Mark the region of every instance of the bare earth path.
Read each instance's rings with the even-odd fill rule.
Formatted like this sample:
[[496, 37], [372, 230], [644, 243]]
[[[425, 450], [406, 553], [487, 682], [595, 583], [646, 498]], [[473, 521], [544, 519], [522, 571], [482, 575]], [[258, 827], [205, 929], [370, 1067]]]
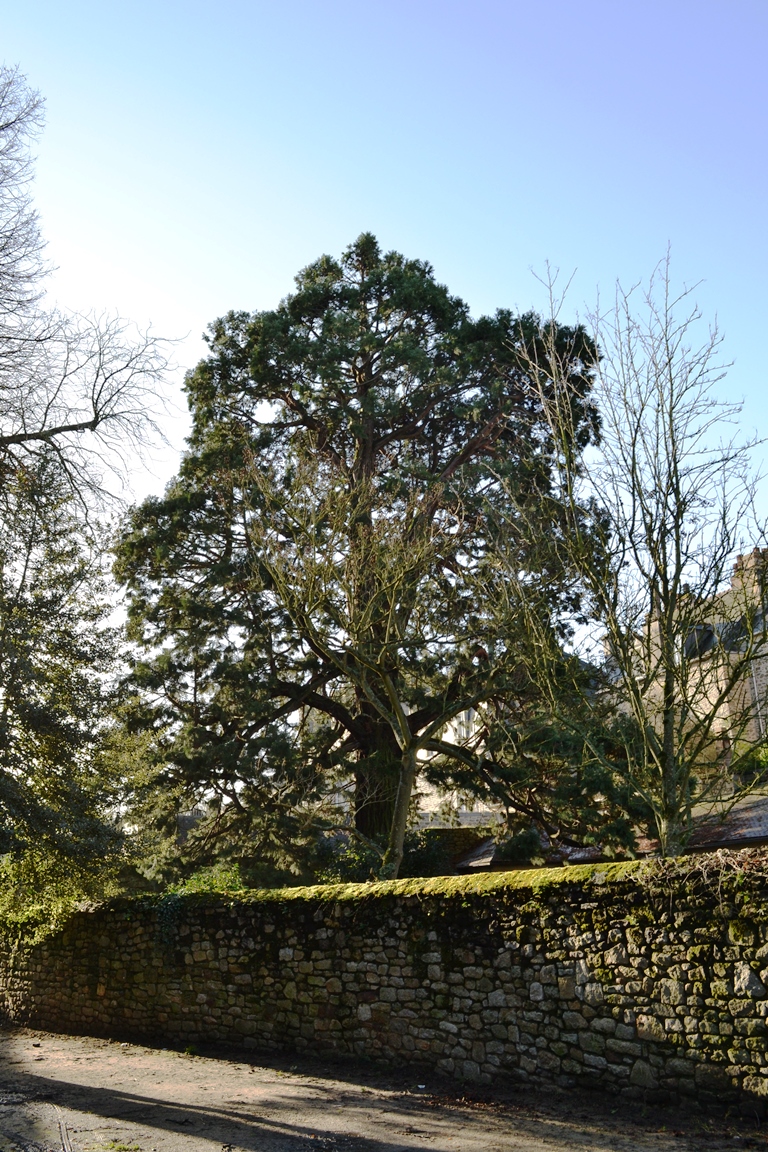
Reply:
[[426, 1075], [420, 1085], [411, 1070], [389, 1073], [352, 1064], [323, 1064], [318, 1061], [251, 1063], [231, 1051], [199, 1056], [108, 1041], [19, 1030], [0, 1032], [0, 1152], [269, 1152], [490, 1152], [662, 1152], [713, 1152], [748, 1147], [768, 1150], [766, 1138], [756, 1125], [710, 1121], [650, 1110], [633, 1110], [601, 1096], [554, 1093], [542, 1096], [511, 1090], [497, 1101], [490, 1096], [461, 1097], [460, 1089]]

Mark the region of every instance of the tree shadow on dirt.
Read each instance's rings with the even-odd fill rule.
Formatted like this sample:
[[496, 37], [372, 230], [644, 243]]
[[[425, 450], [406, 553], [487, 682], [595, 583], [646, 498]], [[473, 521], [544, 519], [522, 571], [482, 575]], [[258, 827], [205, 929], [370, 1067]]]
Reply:
[[[721, 1147], [728, 1136], [723, 1124], [674, 1109], [645, 1108], [614, 1096], [553, 1088], [545, 1093], [513, 1082], [474, 1089], [418, 1065], [404, 1064], [398, 1070], [335, 1054], [331, 1057], [259, 1052], [231, 1046], [199, 1045], [200, 1060], [172, 1048], [151, 1048], [145, 1041], [139, 1049], [90, 1038], [99, 1048], [89, 1058], [126, 1051], [126, 1076], [133, 1061], [162, 1060], [157, 1070], [166, 1090], [162, 1096], [145, 1083], [132, 1092], [120, 1086], [78, 1082], [62, 1067], [62, 1078], [46, 1074], [29, 1051], [23, 1054], [16, 1044], [40, 1049], [33, 1037], [58, 1045], [82, 1042], [66, 1036], [3, 1029], [0, 1038], [11, 1042], [7, 1052], [24, 1058], [3, 1064], [0, 1082], [10, 1093], [20, 1090], [25, 1101], [48, 1102], [115, 1123], [138, 1125], [176, 1136], [179, 1145], [188, 1136], [251, 1152], [409, 1152], [426, 1145], [434, 1152], [477, 1152], [489, 1146], [507, 1147], [509, 1141], [521, 1149], [588, 1149], [592, 1152], [643, 1152], [673, 1147], [681, 1150]], [[189, 1088], [212, 1071], [218, 1079], [217, 1097], [206, 1103], [202, 1086], [190, 1103], [176, 1103], [167, 1091], [169, 1079]], [[739, 1146], [754, 1145], [748, 1135]]]
[[[451, 1108], [449, 1104], [429, 1099], [388, 1098], [352, 1099], [341, 1090], [323, 1099], [312, 1098], [311, 1107], [318, 1124], [297, 1123], [298, 1100], [280, 1099], [277, 1093], [269, 1100], [268, 1115], [244, 1102], [233, 1102], [231, 1106], [175, 1104], [154, 1097], [115, 1088], [92, 1087], [27, 1072], [23, 1074], [24, 1095], [28, 1101], [51, 1102], [75, 1111], [84, 1112], [112, 1121], [131, 1123], [183, 1136], [192, 1136], [252, 1152], [298, 1152], [304, 1148], [320, 1152], [403, 1152], [419, 1139], [426, 1140], [432, 1152], [462, 1147], [456, 1139], [457, 1132], [469, 1143], [481, 1142], [491, 1119], [486, 1109]], [[601, 1133], [593, 1115], [588, 1131], [554, 1118], [520, 1114], [513, 1117], [505, 1107], [503, 1119], [522, 1143], [526, 1137], [532, 1147], [617, 1149], [616, 1128]], [[370, 1126], [371, 1116], [377, 1114], [378, 1125], [390, 1124], [392, 1132], [369, 1137], [348, 1130]], [[452, 1124], [454, 1135], [450, 1142], [433, 1130], [440, 1111], [443, 1123]], [[343, 1107], [345, 1132], [339, 1130], [340, 1111]]]

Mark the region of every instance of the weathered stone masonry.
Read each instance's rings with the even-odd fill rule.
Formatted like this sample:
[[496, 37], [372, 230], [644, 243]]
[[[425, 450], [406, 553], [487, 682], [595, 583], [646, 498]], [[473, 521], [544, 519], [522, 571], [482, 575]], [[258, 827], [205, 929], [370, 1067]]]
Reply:
[[454, 1076], [488, 1082], [501, 1075], [565, 1085], [586, 1084], [631, 1096], [753, 1101], [759, 1108], [768, 1097], [766, 1022], [768, 1015], [768, 876], [759, 870], [712, 880], [650, 872], [644, 865], [505, 874], [482, 878], [399, 882], [257, 894], [241, 899], [218, 896], [171, 896], [158, 901], [130, 900], [75, 915], [65, 930], [31, 949], [20, 949], [0, 963], [0, 1008], [7, 1020], [55, 1030], [173, 1042], [226, 1041], [258, 1049], [304, 1049], [364, 1054], [385, 1061], [428, 1063]]

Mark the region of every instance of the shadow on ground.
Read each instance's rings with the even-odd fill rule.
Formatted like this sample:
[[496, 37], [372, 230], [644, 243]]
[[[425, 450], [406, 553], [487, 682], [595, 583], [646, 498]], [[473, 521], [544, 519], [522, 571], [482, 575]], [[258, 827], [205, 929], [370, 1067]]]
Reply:
[[0, 1150], [7, 1152], [60, 1148], [68, 1151], [195, 1152], [403, 1152], [427, 1148], [437, 1152], [609, 1152], [647, 1152], [674, 1148], [687, 1152], [768, 1146], [760, 1128], [676, 1113], [638, 1109], [598, 1095], [551, 1092], [538, 1096], [523, 1088], [470, 1094], [451, 1081], [428, 1074], [418, 1083], [413, 1068], [385, 1073], [371, 1065], [293, 1057], [290, 1061], [260, 1056], [258, 1064], [244, 1061], [239, 1051], [206, 1048], [201, 1056], [110, 1041], [23, 1031], [0, 1032]]

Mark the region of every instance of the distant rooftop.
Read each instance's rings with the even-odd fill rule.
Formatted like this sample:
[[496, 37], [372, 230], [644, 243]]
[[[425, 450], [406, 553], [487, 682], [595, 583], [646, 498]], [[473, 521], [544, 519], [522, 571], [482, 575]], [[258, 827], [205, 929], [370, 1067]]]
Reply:
[[[688, 846], [688, 852], [695, 853], [724, 848], [738, 849], [768, 844], [768, 795], [748, 797], [735, 803], [730, 809], [721, 813], [706, 813], [694, 818], [695, 828]], [[509, 863], [495, 860], [496, 841], [489, 837], [455, 862], [455, 869], [460, 872], [508, 870], [512, 867]], [[563, 863], [584, 863], [601, 859], [601, 854], [598, 848], [586, 847], [565, 850]], [[657, 841], [644, 837], [637, 839], [640, 855], [653, 855], [658, 849]]]

